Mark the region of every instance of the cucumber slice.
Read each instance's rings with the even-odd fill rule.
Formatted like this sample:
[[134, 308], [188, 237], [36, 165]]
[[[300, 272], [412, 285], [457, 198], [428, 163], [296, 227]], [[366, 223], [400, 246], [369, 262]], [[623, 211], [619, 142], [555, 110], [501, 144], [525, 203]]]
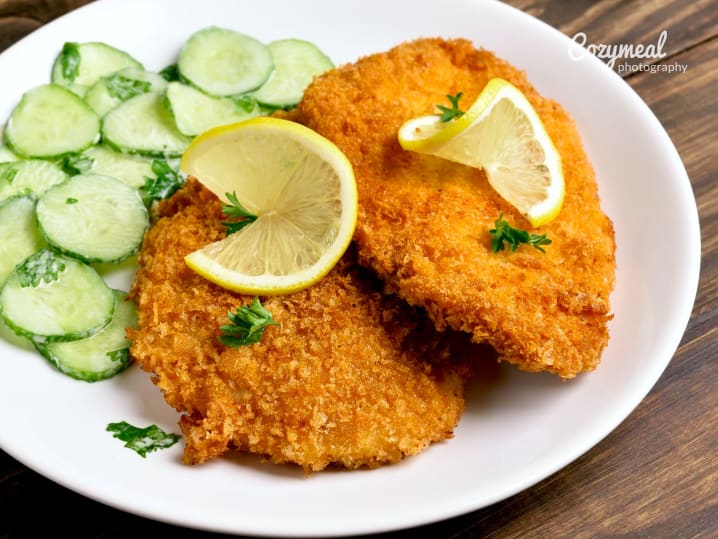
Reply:
[[102, 132], [105, 143], [119, 151], [153, 157], [179, 157], [187, 146], [191, 139], [178, 131], [171, 114], [163, 104], [162, 95], [156, 92], [149, 92], [131, 98], [106, 114], [103, 120]]
[[138, 251], [145, 232], [149, 226], [148, 213], [138, 191], [111, 177], [96, 175], [78, 175], [50, 189], [38, 200], [36, 208], [38, 225], [47, 242], [63, 253], [88, 262], [120, 262]]
[[[165, 104], [174, 117], [175, 122], [179, 131], [188, 136], [195, 136], [213, 127], [237, 122], [258, 116], [261, 112], [256, 101], [237, 102], [229, 98], [211, 96], [188, 85], [178, 82], [170, 82], [167, 87], [165, 95]], [[252, 103], [247, 108], [243, 107], [244, 103]]]
[[103, 329], [88, 338], [66, 342], [37, 343], [36, 348], [45, 357], [60, 371], [76, 379], [91, 382], [99, 381], [112, 377], [126, 368], [131, 364], [131, 357], [129, 353], [130, 343], [125, 334], [125, 328], [137, 326], [137, 316], [135, 304], [128, 300], [124, 291], [113, 290], [115, 298], [115, 309], [111, 322]]
[[301, 99], [306, 88], [315, 77], [334, 67], [330, 59], [315, 45], [309, 42], [297, 39], [285, 39], [272, 42], [268, 46], [273, 58], [275, 69], [268, 79], [253, 95], [260, 103], [274, 107], [291, 107], [296, 105]]
[[152, 159], [118, 152], [101, 144], [92, 147], [80, 154], [70, 156], [67, 160], [65, 166], [70, 168], [77, 174], [90, 173], [113, 177], [128, 185], [137, 189], [144, 185], [147, 179], [155, 176], [152, 170]]
[[16, 195], [31, 193], [39, 197], [52, 186], [64, 182], [69, 176], [56, 164], [48, 161], [36, 159], [30, 159], [0, 164], [0, 201]]
[[79, 152], [98, 142], [100, 135], [100, 120], [91, 108], [79, 97], [65, 88], [54, 84], [46, 84], [34, 88], [25, 93], [18, 104], [12, 112], [5, 130], [5, 141], [11, 150], [23, 157], [51, 158], [61, 156], [68, 153]]
[[17, 334], [28, 338], [37, 343], [72, 340], [88, 337], [106, 326], [111, 319], [115, 306], [115, 298], [110, 288], [92, 267], [78, 260], [57, 254], [48, 248], [44, 248], [26, 259], [14, 269], [0, 291], [0, 313], [8, 327]]
[[127, 53], [101, 42], [90, 42], [80, 43], [66, 42], [53, 64], [51, 78], [52, 82], [67, 88], [79, 95], [84, 95], [88, 88], [104, 76], [128, 67], [135, 67], [143, 69], [142, 64]]
[[206, 92], [216, 96], [224, 96], [239, 95], [258, 88], [266, 81], [273, 69], [272, 55], [267, 47], [256, 39], [236, 31], [213, 26], [201, 30], [193, 34], [185, 43], [179, 55], [178, 66], [181, 77]]
[[91, 106], [98, 116], [102, 116], [128, 99], [137, 95], [151, 91], [163, 92], [168, 82], [158, 74], [135, 67], [130, 67], [103, 77], [90, 87], [84, 97], [85, 101]]
[[0, 238], [2, 238], [2, 257], [0, 257], [0, 287], [16, 266], [26, 258], [42, 248], [45, 244], [35, 223], [35, 201], [33, 197], [25, 195], [13, 197], [0, 203]]
[[17, 161], [21, 158], [18, 156], [3, 144], [0, 144], [0, 163], [5, 163], [10, 162]]

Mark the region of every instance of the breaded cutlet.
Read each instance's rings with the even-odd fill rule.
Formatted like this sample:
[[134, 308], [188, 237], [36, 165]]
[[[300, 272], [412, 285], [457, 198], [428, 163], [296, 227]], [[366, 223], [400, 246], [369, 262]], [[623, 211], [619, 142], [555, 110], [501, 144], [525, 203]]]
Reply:
[[[611, 221], [601, 209], [595, 175], [571, 116], [556, 102], [539, 95], [523, 72], [485, 50], [478, 50], [468, 40], [427, 38], [404, 43], [385, 53], [371, 55], [321, 75], [310, 86], [292, 117], [330, 139], [347, 155], [355, 170], [359, 195], [359, 217], [355, 236], [360, 263], [372, 269], [411, 305], [424, 307], [438, 329], [451, 328], [470, 333], [475, 341], [491, 343], [503, 359], [529, 371], [549, 371], [567, 379], [596, 367], [608, 340], [609, 300], [615, 278], [614, 235]], [[446, 96], [464, 93], [459, 104], [465, 111], [492, 77], [507, 79], [522, 91], [534, 107], [561, 155], [566, 187], [564, 206], [556, 219], [538, 230], [491, 188], [482, 170], [401, 149], [396, 134], [405, 120], [437, 112], [436, 104], [449, 105]], [[515, 251], [492, 252], [490, 231], [501, 214], [513, 226], [540, 234], [546, 233], [552, 241], [544, 253], [525, 245]]]
[[139, 269], [132, 291], [139, 313], [138, 329], [129, 331], [132, 355], [144, 370], [152, 373], [167, 402], [181, 413], [180, 425], [186, 439], [184, 462], [200, 463], [233, 449], [263, 455], [273, 463], [296, 463], [308, 472], [335, 465], [351, 468], [380, 466], [420, 452], [430, 444], [450, 437], [464, 407], [464, 382], [478, 356], [493, 353], [470, 342], [465, 334], [436, 332], [424, 313], [381, 291], [382, 286], [370, 272], [357, 265], [352, 247], [329, 275], [310, 288], [290, 295], [260, 298], [280, 326], [267, 326], [260, 343], [230, 348], [219, 342], [220, 326], [228, 323], [228, 313], [254, 299], [227, 291], [191, 271], [184, 262], [184, 255], [225, 236], [220, 201], [192, 178], [188, 185], [160, 205], [160, 218], [146, 235], [139, 260]]

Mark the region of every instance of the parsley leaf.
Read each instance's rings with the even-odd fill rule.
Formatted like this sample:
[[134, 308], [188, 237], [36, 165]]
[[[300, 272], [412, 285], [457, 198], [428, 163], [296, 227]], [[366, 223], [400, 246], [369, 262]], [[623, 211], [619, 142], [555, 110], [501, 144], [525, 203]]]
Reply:
[[5, 181], [9, 184], [12, 184], [13, 180], [14, 180], [18, 173], [18, 168], [9, 162], [4, 169], [0, 169], [0, 181]]
[[89, 173], [91, 170], [95, 160], [85, 155], [75, 153], [77, 154], [71, 154], [65, 157], [62, 161], [61, 166], [64, 172], [72, 176], [82, 174]]
[[172, 446], [180, 439], [179, 435], [172, 433], [167, 433], [155, 425], [153, 425], [143, 428], [136, 427], [124, 421], [117, 423], [109, 423], [106, 429], [109, 432], [114, 432], [113, 437], [125, 442], [125, 447], [132, 449], [145, 459], [147, 453]]
[[79, 73], [81, 58], [78, 43], [66, 42], [60, 54], [60, 64], [63, 77], [72, 83]]
[[183, 177], [176, 171], [164, 160], [154, 160], [151, 166], [152, 172], [157, 176], [154, 178], [145, 178], [145, 185], [141, 187], [140, 191], [144, 201], [147, 206], [151, 205], [153, 201], [167, 198], [184, 185], [185, 181]]
[[463, 94], [461, 91], [454, 96], [447, 94], [446, 96], [452, 105], [451, 108], [445, 106], [439, 105], [435, 105], [441, 112], [440, 117], [440, 121], [445, 123], [450, 121], [461, 116], [465, 113], [459, 109], [458, 103]]
[[43, 281], [48, 284], [59, 279], [59, 275], [66, 267], [63, 261], [49, 249], [45, 248], [40, 250], [23, 261], [15, 270], [18, 279], [22, 288], [35, 287], [39, 286]]
[[259, 108], [259, 103], [253, 97], [245, 95], [241, 95], [239, 96], [230, 96], [230, 98], [235, 104], [239, 113], [249, 114], [255, 111]]
[[221, 326], [220, 329], [224, 334], [219, 337], [220, 342], [227, 346], [236, 347], [255, 343], [260, 341], [265, 328], [270, 325], [280, 325], [273, 318], [271, 313], [263, 306], [256, 296], [249, 307], [245, 305], [237, 309], [234, 313], [230, 312], [228, 314], [231, 324]]
[[159, 75], [163, 77], [166, 81], [171, 82], [180, 81], [180, 75], [179, 70], [177, 64], [171, 64], [166, 67], [159, 72]]
[[550, 245], [553, 241], [547, 237], [547, 234], [531, 234], [527, 231], [512, 227], [508, 222], [503, 219], [503, 212], [495, 222], [495, 228], [488, 230], [492, 237], [492, 252], [495, 253], [505, 248], [505, 243], [507, 243], [511, 252], [514, 252], [522, 243], [530, 245], [542, 252], [546, 252], [541, 245]]
[[257, 217], [244, 208], [238, 200], [235, 192], [232, 193], [226, 193], [226, 197], [231, 203], [227, 205], [223, 205], [222, 210], [223, 214], [229, 217], [241, 219], [237, 221], [222, 222], [221, 224], [227, 228], [226, 234], [229, 235], [240, 230], [255, 221]]
[[149, 92], [151, 88], [150, 82], [130, 78], [118, 73], [115, 73], [104, 78], [105, 85], [108, 91], [111, 96], [124, 101], [134, 96]]

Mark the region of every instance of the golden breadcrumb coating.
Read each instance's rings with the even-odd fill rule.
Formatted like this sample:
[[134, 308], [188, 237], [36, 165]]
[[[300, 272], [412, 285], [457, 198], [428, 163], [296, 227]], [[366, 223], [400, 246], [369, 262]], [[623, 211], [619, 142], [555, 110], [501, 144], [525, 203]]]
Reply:
[[[336, 143], [353, 164], [357, 178], [360, 208], [356, 236], [360, 262], [371, 268], [410, 304], [425, 307], [438, 328], [449, 327], [471, 333], [476, 341], [492, 344], [503, 358], [528, 371], [546, 370], [567, 378], [596, 367], [608, 339], [609, 296], [614, 284], [615, 262], [613, 224], [601, 210], [593, 169], [584, 151], [576, 126], [559, 104], [538, 94], [520, 71], [486, 50], [477, 50], [466, 40], [419, 39], [331, 71], [313, 81], [293, 117]], [[492, 77], [502, 77], [517, 86], [534, 106], [562, 157], [566, 188], [564, 207], [556, 220], [536, 230], [489, 186], [484, 172], [434, 157], [403, 150], [397, 140], [398, 129], [407, 119], [436, 112], [435, 104], [449, 105], [446, 94], [464, 93], [459, 105], [465, 111]], [[490, 230], [501, 213], [515, 227], [547, 234], [553, 242], [544, 253], [527, 246], [492, 254]]]
[[349, 468], [375, 467], [419, 452], [431, 443], [450, 437], [464, 407], [463, 391], [469, 365], [480, 355], [493, 353], [470, 342], [465, 334], [455, 333], [438, 334], [425, 316], [396, 298], [382, 294], [374, 276], [356, 264], [352, 248], [325, 279], [301, 293], [260, 299], [280, 325], [267, 327], [260, 343], [235, 348], [225, 347], [218, 340], [220, 326], [228, 323], [227, 313], [253, 300], [221, 288], [194, 273], [184, 264], [184, 255], [225, 236], [220, 201], [197, 182], [190, 179], [189, 184], [160, 206], [161, 217], [146, 235], [139, 261], [140, 266], [132, 292], [139, 309], [139, 329], [130, 331], [131, 353], [145, 371], [152, 372], [168, 403], [183, 414], [179, 423], [186, 438], [185, 463], [199, 463], [233, 449], [260, 454], [277, 463], [297, 463], [309, 472], [334, 464]]

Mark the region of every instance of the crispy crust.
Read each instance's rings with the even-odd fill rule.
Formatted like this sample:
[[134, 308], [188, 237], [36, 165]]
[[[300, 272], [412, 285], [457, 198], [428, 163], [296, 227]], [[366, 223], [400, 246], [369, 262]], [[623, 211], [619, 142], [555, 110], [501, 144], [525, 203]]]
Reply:
[[[329, 72], [313, 82], [293, 117], [337, 143], [353, 164], [358, 182], [360, 211], [356, 235], [360, 262], [373, 270], [411, 304], [425, 307], [439, 329], [449, 327], [471, 333], [476, 341], [491, 343], [505, 359], [528, 371], [547, 370], [568, 379], [580, 372], [594, 369], [608, 340], [609, 296], [615, 282], [614, 234], [611, 222], [601, 210], [594, 173], [572, 119], [556, 102], [539, 96], [523, 73], [485, 50], [477, 50], [466, 40], [420, 39]], [[435, 103], [446, 103], [445, 95], [463, 92], [462, 106], [470, 105], [491, 77], [503, 77], [521, 89], [536, 109], [562, 157], [566, 186], [565, 204], [557, 219], [542, 229], [553, 241], [544, 254], [528, 247], [492, 254], [488, 231], [501, 212], [516, 227], [530, 229], [529, 223], [491, 189], [483, 172], [437, 158], [401, 150], [396, 134], [404, 120], [435, 112]]]
[[322, 282], [302, 292], [261, 300], [281, 325], [268, 327], [260, 343], [232, 349], [218, 343], [219, 326], [227, 322], [227, 313], [252, 299], [226, 291], [195, 274], [184, 264], [184, 255], [224, 236], [220, 202], [198, 183], [193, 180], [160, 208], [160, 218], [146, 236], [132, 293], [139, 307], [139, 329], [130, 331], [132, 354], [144, 370], [152, 372], [168, 403], [182, 413], [180, 425], [186, 437], [185, 463], [199, 463], [233, 449], [265, 455], [271, 462], [300, 464], [308, 473], [334, 464], [350, 468], [379, 466], [419, 452], [433, 442], [450, 438], [464, 406], [464, 380], [476, 356], [491, 353], [470, 343], [464, 334], [436, 334], [426, 317], [400, 300], [382, 294], [375, 278], [356, 264], [353, 248]]

